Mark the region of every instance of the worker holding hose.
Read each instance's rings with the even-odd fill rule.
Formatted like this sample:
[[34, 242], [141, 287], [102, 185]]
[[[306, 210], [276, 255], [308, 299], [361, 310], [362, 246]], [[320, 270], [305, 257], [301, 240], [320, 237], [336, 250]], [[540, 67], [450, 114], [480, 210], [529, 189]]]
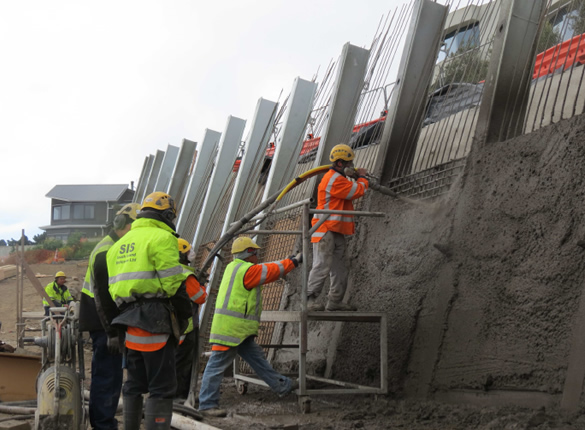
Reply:
[[258, 264], [257, 252], [260, 247], [249, 237], [239, 237], [234, 242], [231, 249], [234, 259], [226, 268], [218, 292], [209, 341], [212, 346], [212, 354], [206, 366], [202, 379], [199, 400], [199, 410], [204, 416], [225, 417], [228, 413], [219, 407], [220, 387], [224, 372], [232, 363], [236, 355], [240, 355], [269, 387], [282, 397], [298, 387], [298, 382], [276, 372], [266, 359], [263, 350], [254, 340], [258, 333], [262, 304], [261, 286], [273, 282], [290, 272], [302, 262], [302, 253], [280, 261]]
[[[354, 234], [355, 230], [353, 216], [345, 215], [331, 214], [327, 219], [313, 234], [311, 238], [313, 245], [313, 265], [308, 279], [307, 298], [309, 311], [356, 311], [355, 307], [342, 301], [347, 287], [346, 236]], [[338, 144], [331, 149], [330, 160], [333, 164], [321, 181], [318, 188], [318, 204], [316, 209], [350, 211], [354, 210], [352, 201], [363, 196], [368, 188], [369, 184], [366, 178], [367, 170], [363, 168], [355, 169], [353, 165], [354, 152], [348, 145]], [[327, 306], [316, 302], [329, 275], [331, 282]], [[317, 214], [313, 216], [312, 225], [316, 224], [327, 214]], [[348, 180], [348, 173], [356, 182]]]

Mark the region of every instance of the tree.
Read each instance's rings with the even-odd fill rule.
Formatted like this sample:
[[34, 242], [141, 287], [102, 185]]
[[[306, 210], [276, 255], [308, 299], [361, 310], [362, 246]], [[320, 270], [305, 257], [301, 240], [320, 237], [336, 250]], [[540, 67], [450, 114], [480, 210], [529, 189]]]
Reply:
[[569, 19], [572, 21], [573, 35], [577, 35], [585, 33], [585, 0], [577, 0], [575, 6], [575, 10], [574, 8], [575, 13]]
[[4, 239], [0, 239], [0, 246], [8, 246], [5, 240]]
[[[8, 246], [13, 246], [13, 247], [22, 245], [21, 244], [21, 239], [10, 239], [8, 242]], [[26, 235], [24, 235], [24, 245], [30, 245], [34, 244], [34, 243], [30, 241]]]
[[440, 78], [435, 84], [435, 89], [453, 83], [477, 83], [486, 79], [489, 63], [489, 59], [483, 59], [479, 50], [468, 45], [461, 45], [457, 51], [451, 54], [444, 60], [440, 74]]
[[540, 34], [538, 38], [537, 49], [537, 54], [545, 51], [561, 42], [561, 36], [559, 32], [555, 29], [550, 21], [545, 21]]
[[34, 236], [33, 235], [33, 240], [35, 244], [40, 244], [44, 242], [47, 238], [47, 233], [46, 231], [42, 233]]

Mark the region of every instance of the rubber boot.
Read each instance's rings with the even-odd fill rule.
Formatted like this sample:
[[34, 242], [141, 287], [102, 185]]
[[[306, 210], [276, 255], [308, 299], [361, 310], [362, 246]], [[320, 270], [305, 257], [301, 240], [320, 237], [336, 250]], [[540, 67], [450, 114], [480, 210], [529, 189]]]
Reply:
[[142, 418], [143, 396], [133, 397], [123, 396], [123, 412], [124, 430], [139, 430]]
[[146, 430], [166, 430], [171, 428], [171, 423], [173, 403], [173, 399], [156, 399], [148, 398], [146, 402], [145, 411], [145, 426]]

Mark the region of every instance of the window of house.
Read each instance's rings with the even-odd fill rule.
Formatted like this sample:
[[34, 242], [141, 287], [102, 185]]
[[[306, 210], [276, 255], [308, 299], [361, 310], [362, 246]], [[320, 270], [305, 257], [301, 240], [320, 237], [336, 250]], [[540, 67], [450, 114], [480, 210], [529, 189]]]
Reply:
[[63, 205], [59, 206], [54, 206], [53, 209], [53, 219], [56, 220], [66, 220], [70, 219], [70, 205]]
[[73, 208], [73, 218], [76, 219], [94, 219], [94, 205], [80, 204], [76, 204]]
[[476, 22], [460, 28], [446, 35], [441, 45], [437, 62], [441, 62], [451, 55], [455, 55], [460, 50], [466, 50], [480, 46], [480, 40], [479, 23]]
[[559, 37], [559, 43], [563, 41], [568, 40], [579, 33], [580, 33], [579, 27], [583, 26], [580, 22], [582, 19], [579, 9], [576, 9], [571, 5], [561, 8], [553, 17], [551, 21], [554, 31]]

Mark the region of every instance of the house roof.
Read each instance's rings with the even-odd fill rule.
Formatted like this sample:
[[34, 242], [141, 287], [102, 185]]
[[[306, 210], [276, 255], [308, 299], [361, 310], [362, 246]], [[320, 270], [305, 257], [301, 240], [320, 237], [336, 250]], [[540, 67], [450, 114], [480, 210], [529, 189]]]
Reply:
[[123, 194], [128, 188], [128, 184], [119, 184], [99, 185], [57, 185], [46, 194], [46, 197], [66, 201], [76, 202], [105, 201], [117, 201], [121, 198]]

